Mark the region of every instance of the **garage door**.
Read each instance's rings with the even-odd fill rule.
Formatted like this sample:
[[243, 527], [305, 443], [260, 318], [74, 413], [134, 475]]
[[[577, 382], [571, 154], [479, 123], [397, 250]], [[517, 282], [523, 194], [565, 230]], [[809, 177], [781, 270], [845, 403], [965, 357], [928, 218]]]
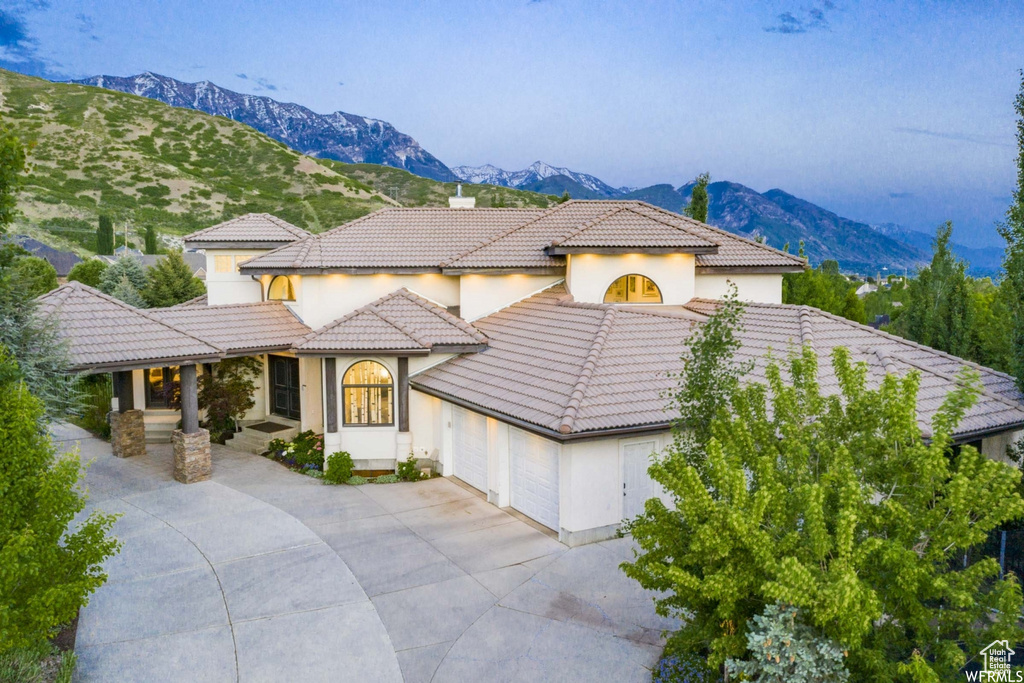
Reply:
[[459, 407], [453, 407], [453, 447], [454, 475], [474, 487], [486, 493], [487, 489], [487, 420], [485, 416]]
[[632, 519], [643, 512], [646, 500], [655, 496], [655, 486], [648, 473], [648, 469], [651, 463], [651, 455], [656, 451], [656, 441], [646, 441], [622, 445], [623, 481], [623, 519]]
[[536, 521], [554, 530], [559, 530], [559, 487], [558, 482], [560, 446], [556, 443], [514, 428], [510, 428], [511, 506]]

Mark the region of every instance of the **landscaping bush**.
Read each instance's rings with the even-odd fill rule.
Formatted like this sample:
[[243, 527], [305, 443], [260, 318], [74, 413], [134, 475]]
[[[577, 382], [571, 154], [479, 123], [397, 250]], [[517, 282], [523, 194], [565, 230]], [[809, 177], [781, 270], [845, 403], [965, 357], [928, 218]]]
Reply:
[[400, 480], [409, 482], [418, 481], [425, 477], [417, 468], [417, 460], [414, 455], [410, 454], [407, 460], [397, 463], [397, 475]]
[[256, 386], [256, 380], [262, 371], [262, 362], [256, 357], [237, 357], [223, 360], [210, 366], [210, 372], [202, 374], [198, 379], [198, 400], [199, 408], [206, 411], [206, 427], [210, 432], [212, 441], [222, 444], [234, 434], [237, 422], [255, 405], [253, 396]]
[[339, 484], [347, 482], [351, 483], [352, 476], [353, 462], [349, 453], [344, 451], [340, 451], [332, 454], [326, 459], [326, 468], [323, 478], [326, 483], [333, 484]]
[[349, 478], [345, 483], [349, 485], [355, 486], [362, 485], [368, 483], [369, 479], [362, 476], [356, 475]]
[[110, 375], [106, 374], [86, 376], [81, 383], [82, 394], [82, 405], [79, 415], [72, 420], [75, 424], [105, 439], [110, 440], [110, 426], [107, 417], [111, 409], [111, 402], [113, 393]]
[[664, 656], [659, 662], [652, 675], [652, 683], [718, 683], [721, 679], [717, 672], [713, 671], [708, 665], [705, 658], [695, 653], [685, 653]]
[[370, 480], [373, 483], [377, 484], [381, 484], [396, 483], [400, 481], [399, 476], [395, 474], [387, 474], [385, 475], [381, 475], [377, 477]]
[[74, 652], [70, 651], [62, 652], [48, 642], [44, 642], [35, 646], [11, 651], [0, 655], [0, 683], [71, 683], [76, 659]]
[[318, 469], [322, 470], [324, 465], [323, 436], [308, 430], [297, 435], [291, 443], [290, 458], [296, 466], [303, 467], [311, 463]]

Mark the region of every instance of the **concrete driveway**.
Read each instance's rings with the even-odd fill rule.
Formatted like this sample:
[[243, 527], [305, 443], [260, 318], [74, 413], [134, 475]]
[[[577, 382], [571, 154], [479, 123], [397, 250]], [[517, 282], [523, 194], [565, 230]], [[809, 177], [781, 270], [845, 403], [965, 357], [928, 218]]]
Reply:
[[109, 579], [80, 614], [77, 681], [467, 681], [648, 681], [661, 649], [660, 631], [677, 625], [655, 614], [651, 596], [622, 574], [617, 564], [632, 557], [631, 541], [624, 538], [569, 550], [535, 525], [486, 503], [478, 494], [449, 479], [394, 485], [326, 486], [265, 459], [214, 446], [214, 479], [187, 487], [172, 480], [170, 446], [151, 446], [147, 457], [123, 460], [112, 457], [108, 444], [70, 426], [60, 426], [54, 434], [64, 448], [79, 447], [83, 462], [92, 461], [86, 480], [92, 509], [123, 513], [113, 532], [124, 542], [122, 552], [108, 563]]

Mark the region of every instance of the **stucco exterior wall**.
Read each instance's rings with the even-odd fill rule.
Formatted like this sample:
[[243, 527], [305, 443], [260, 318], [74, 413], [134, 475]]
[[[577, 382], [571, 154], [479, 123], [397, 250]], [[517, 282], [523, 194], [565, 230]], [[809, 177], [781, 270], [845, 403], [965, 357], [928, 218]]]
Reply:
[[695, 278], [695, 297], [718, 299], [726, 295], [730, 281], [736, 285], [739, 299], [743, 301], [774, 304], [782, 304], [782, 286], [783, 276], [779, 274], [746, 274], [716, 275], [698, 274]]
[[[262, 296], [260, 283], [254, 280], [248, 274], [244, 275], [237, 272], [238, 265], [244, 261], [266, 252], [269, 250], [222, 250], [206, 249], [206, 283], [208, 295], [208, 301], [210, 305], [237, 303], [252, 303], [262, 301]], [[217, 256], [232, 258], [232, 268], [230, 272], [216, 272]]]
[[461, 315], [465, 320], [472, 321], [493, 313], [513, 303], [523, 299], [564, 279], [561, 275], [539, 276], [522, 274], [492, 275], [468, 274], [460, 277], [459, 282]]
[[983, 439], [981, 451], [988, 458], [1016, 466], [1007, 456], [1006, 451], [1008, 446], [1020, 440], [1024, 435], [1024, 431], [1020, 430], [1014, 430], [1001, 433]]
[[333, 321], [400, 288], [405, 287], [422, 296], [437, 302], [445, 307], [459, 304], [459, 278], [437, 274], [399, 275], [387, 274], [359, 275], [329, 274], [331, 275], [316, 275], [292, 276], [296, 292], [296, 302], [292, 308], [305, 323], [315, 329]]
[[682, 305], [694, 297], [695, 257], [690, 254], [647, 255], [643, 254], [610, 255], [581, 254], [569, 256], [566, 280], [568, 289], [577, 301], [593, 303], [603, 303], [606, 290], [619, 277], [631, 274], [643, 275], [654, 281], [661, 292], [663, 304]]

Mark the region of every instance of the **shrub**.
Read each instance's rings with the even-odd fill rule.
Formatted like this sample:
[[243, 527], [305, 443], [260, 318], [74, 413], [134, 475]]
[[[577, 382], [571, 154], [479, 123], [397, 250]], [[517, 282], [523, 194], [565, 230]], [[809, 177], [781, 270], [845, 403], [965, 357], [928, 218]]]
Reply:
[[763, 615], [754, 616], [755, 626], [748, 628], [747, 641], [749, 655], [746, 661], [730, 659], [726, 663], [726, 668], [730, 675], [766, 683], [845, 683], [850, 677], [844, 665], [844, 651], [836, 642], [819, 636], [815, 630], [798, 622], [799, 612], [796, 608], [780, 603], [766, 607]]
[[83, 398], [80, 416], [73, 421], [79, 426], [105, 439], [110, 439], [110, 426], [107, 417], [111, 409], [111, 401], [113, 393], [109, 374], [100, 374], [87, 376], [82, 380]]
[[368, 483], [369, 479], [362, 476], [356, 475], [349, 478], [345, 483], [352, 486], [362, 485]]
[[400, 481], [399, 476], [395, 474], [388, 474], [384, 475], [381, 475], [369, 481], [376, 484], [381, 484], [396, 483]]
[[99, 259], [89, 259], [84, 261], [77, 263], [71, 268], [67, 278], [69, 282], [74, 281], [78, 281], [91, 287], [98, 288], [100, 284], [103, 274], [109, 265], [104, 261]]
[[344, 451], [339, 451], [328, 456], [326, 463], [326, 467], [323, 478], [326, 483], [333, 484], [340, 484], [349, 481], [352, 477], [353, 462], [349, 453]]
[[663, 656], [652, 675], [652, 683], [718, 683], [721, 679], [717, 672], [713, 671], [708, 665], [705, 658], [695, 653], [683, 653]]
[[289, 446], [289, 442], [279, 438], [275, 438], [268, 443], [267, 454], [271, 456], [277, 456], [282, 454]]
[[211, 366], [211, 372], [202, 374], [198, 381], [198, 403], [200, 408], [206, 411], [206, 425], [211, 434], [211, 440], [222, 444], [234, 431], [236, 424], [254, 404], [253, 393], [256, 387], [256, 379], [262, 370], [262, 362], [257, 358], [247, 357], [225, 359]]
[[302, 467], [308, 464], [314, 464], [317, 468], [322, 470], [324, 465], [323, 436], [315, 434], [311, 429], [298, 434], [292, 441], [288, 458], [293, 461], [295, 465]]
[[417, 468], [417, 460], [411, 453], [406, 461], [398, 462], [397, 467], [397, 475], [400, 480], [409, 482], [418, 481], [425, 477]]

